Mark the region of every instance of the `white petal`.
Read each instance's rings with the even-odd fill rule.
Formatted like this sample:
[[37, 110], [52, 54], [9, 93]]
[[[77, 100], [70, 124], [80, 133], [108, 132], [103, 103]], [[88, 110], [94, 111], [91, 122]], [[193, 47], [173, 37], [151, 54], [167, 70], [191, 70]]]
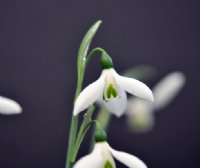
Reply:
[[169, 104], [177, 95], [180, 91], [184, 85], [185, 83], [185, 77], [183, 73], [179, 72], [173, 72], [168, 75], [163, 79], [155, 86], [153, 90], [155, 101], [155, 109], [158, 110], [162, 109], [163, 108]]
[[80, 112], [84, 110], [94, 103], [95, 101], [101, 97], [102, 97], [103, 93], [103, 91], [105, 83], [105, 75], [103, 72], [99, 79], [94, 82], [88, 86], [81, 92], [76, 101], [75, 104], [73, 113], [75, 116]]
[[154, 103], [150, 102], [146, 100], [135, 97], [131, 97], [133, 98], [129, 98], [128, 101], [127, 106], [127, 110], [126, 114], [128, 115], [132, 115], [134, 113], [138, 113], [138, 111], [144, 111], [144, 113], [152, 113], [152, 112], [154, 109]]
[[111, 100], [110, 101], [106, 101], [104, 100], [103, 102], [107, 109], [112, 113], [118, 117], [120, 117], [124, 112], [126, 108], [127, 104], [127, 97], [126, 93], [122, 90], [120, 90], [119, 97]]
[[115, 158], [116, 159], [125, 165], [130, 168], [147, 168], [147, 167], [143, 161], [142, 161], [137, 157], [133, 155], [129, 154], [125, 152], [119, 151], [117, 151], [113, 149], [108, 145], [108, 147], [110, 151]]
[[141, 116], [140, 113], [137, 117], [137, 115], [133, 115], [128, 117], [127, 120], [130, 131], [141, 133], [145, 133], [151, 131], [153, 127], [155, 124], [155, 119], [153, 114], [148, 114], [150, 115]]
[[152, 101], [154, 100], [152, 92], [149, 88], [148, 86], [147, 86], [143, 83], [135, 79], [121, 76], [118, 74], [116, 72], [113, 68], [112, 71], [112, 72], [118, 85], [123, 89], [131, 94], [132, 94], [138, 97], [146, 99]]
[[153, 128], [155, 121], [154, 115], [153, 112], [153, 103], [149, 102], [145, 100], [136, 98], [133, 98], [128, 100], [127, 111], [127, 120], [129, 127], [131, 131], [142, 132], [142, 133], [145, 132], [149, 131]]
[[15, 101], [5, 97], [0, 96], [0, 114], [10, 115], [14, 114], [18, 114], [22, 112], [22, 109], [20, 105]]
[[100, 153], [103, 158], [102, 167], [103, 168], [104, 168], [105, 165], [107, 161], [112, 165], [112, 168], [116, 168], [116, 166], [113, 158], [110, 151], [109, 150], [107, 144], [107, 142], [97, 142], [99, 143], [95, 143], [94, 150], [95, 151], [98, 153]]
[[83, 157], [75, 163], [74, 167], [72, 168], [102, 168], [103, 162], [103, 158], [98, 148], [97, 150], [94, 148], [93, 152], [90, 154]]

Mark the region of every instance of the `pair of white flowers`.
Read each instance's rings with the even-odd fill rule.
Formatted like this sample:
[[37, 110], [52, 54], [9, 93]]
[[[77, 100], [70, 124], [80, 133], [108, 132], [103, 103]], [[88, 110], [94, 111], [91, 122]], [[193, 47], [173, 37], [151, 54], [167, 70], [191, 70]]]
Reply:
[[[104, 69], [99, 79], [88, 86], [84, 89], [78, 97], [76, 101], [73, 113], [75, 115], [88, 108], [92, 104], [97, 101], [101, 101], [109, 111], [119, 117], [126, 111], [129, 121], [133, 121], [135, 128], [138, 129], [145, 130], [151, 128], [154, 122], [153, 112], [161, 109], [168, 105], [179, 92], [183, 86], [185, 82], [185, 76], [180, 72], [174, 72], [169, 74], [154, 87], [153, 92], [144, 84], [136, 79], [121, 76], [112, 68]], [[82, 158], [75, 164], [74, 168], [116, 168], [115, 163], [113, 157], [123, 163], [127, 166], [131, 168], [146, 168], [146, 165], [138, 158], [134, 156], [124, 152], [117, 151], [111, 148], [107, 142], [99, 142], [95, 144], [92, 153]], [[127, 97], [125, 91], [140, 98], [132, 98], [128, 100], [128, 107], [127, 104]], [[155, 103], [152, 103], [154, 100], [155, 97]]]
[[19, 114], [22, 112], [22, 109], [20, 105], [15, 101], [11, 99], [1, 96], [0, 97], [0, 114], [8, 115]]
[[[111, 67], [104, 69], [99, 79], [94, 82], [88, 86], [81, 92], [76, 101], [73, 113], [75, 115], [79, 114], [82, 111], [86, 109], [96, 101], [102, 101], [103, 103], [109, 111], [119, 117], [123, 114], [126, 109], [127, 105], [127, 96], [125, 91], [138, 97], [152, 101], [154, 100], [152, 92], [145, 84], [135, 79], [121, 76]], [[113, 157], [123, 163], [127, 166], [131, 168], [146, 168], [146, 165], [138, 158], [130, 154], [112, 149], [106, 141], [101, 142], [96, 142], [92, 153], [80, 159], [74, 166], [74, 168], [116, 168], [115, 163]]]

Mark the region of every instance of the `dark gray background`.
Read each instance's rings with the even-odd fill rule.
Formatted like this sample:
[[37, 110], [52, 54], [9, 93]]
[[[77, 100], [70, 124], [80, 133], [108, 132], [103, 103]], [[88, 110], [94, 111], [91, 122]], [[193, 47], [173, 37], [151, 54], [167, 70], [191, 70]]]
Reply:
[[[200, 35], [200, 5], [199, 1], [188, 0], [172, 1], [160, 1], [126, 0], [122, 1], [110, 0], [99, 1], [91, 0], [76, 1], [58, 0], [12, 0], [0, 0], [0, 94], [17, 100], [22, 106], [24, 110], [22, 115], [14, 116], [0, 116], [0, 168], [64, 168], [70, 119], [74, 92], [76, 81], [76, 59], [78, 47], [85, 32], [96, 20], [103, 19], [103, 24], [93, 41], [93, 46], [102, 46], [113, 58], [116, 70], [119, 72], [135, 65], [142, 64], [151, 64], [159, 70], [160, 77], [174, 70], [181, 70], [187, 75], [187, 84], [177, 100], [163, 112], [156, 115], [157, 120], [155, 129], [147, 134], [131, 134], [127, 129], [124, 116], [120, 119], [114, 118], [108, 134], [110, 145], [117, 149], [123, 150], [138, 156], [147, 163], [148, 167], [161, 168], [199, 168], [200, 139], [199, 88], [200, 84], [199, 75]], [[84, 86], [98, 78], [100, 71], [98, 60], [93, 60], [86, 75]], [[80, 156], [87, 153], [87, 141], [84, 141], [84, 145], [81, 149]], [[156, 80], [148, 85], [153, 86]]]

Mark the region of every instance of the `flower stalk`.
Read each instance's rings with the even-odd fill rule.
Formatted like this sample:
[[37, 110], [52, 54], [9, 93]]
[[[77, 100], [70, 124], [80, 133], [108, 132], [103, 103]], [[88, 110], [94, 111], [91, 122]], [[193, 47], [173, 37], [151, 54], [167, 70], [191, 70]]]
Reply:
[[[86, 67], [85, 62], [85, 61], [90, 44], [98, 29], [102, 21], [97, 21], [88, 31], [84, 37], [81, 43], [78, 53], [77, 70], [77, 74], [78, 78], [77, 81], [77, 85], [75, 97], [74, 102], [75, 102], [79, 94], [81, 93], [83, 80]], [[69, 137], [67, 155], [66, 164], [66, 168], [71, 168], [73, 164], [72, 159], [74, 148], [77, 136], [78, 120], [78, 116], [76, 116], [72, 115], [70, 130]]]
[[[106, 141], [108, 139], [104, 130], [97, 120], [92, 120], [91, 116], [94, 110], [94, 106], [92, 106], [96, 101], [100, 100], [105, 106], [109, 112], [119, 117], [123, 114], [126, 108], [127, 102], [127, 97], [126, 92], [127, 92], [136, 96], [150, 101], [154, 100], [152, 92], [145, 84], [133, 78], [124, 77], [118, 74], [113, 67], [113, 63], [111, 58], [104, 49], [100, 48], [95, 48], [88, 54], [87, 54], [90, 44], [100, 25], [102, 21], [97, 21], [88, 31], [83, 39], [78, 52], [77, 69], [77, 77], [78, 75], [76, 92], [74, 102], [74, 106], [69, 137], [67, 156], [66, 164], [66, 168], [73, 168], [79, 148], [87, 131], [93, 123], [95, 126], [95, 138], [96, 146], [101, 150], [106, 152], [106, 156], [110, 155], [109, 156], [110, 160], [107, 166], [107, 160], [105, 160], [106, 166], [107, 167], [111, 165], [115, 168], [115, 165], [111, 155], [111, 152], [114, 157], [121, 159], [121, 157], [126, 158], [120, 161], [124, 162], [129, 167], [133, 167], [132, 162], [127, 164], [126, 162], [130, 160], [135, 161], [143, 167], [141, 168], [146, 168], [146, 166], [134, 156], [130, 155], [130, 154], [118, 152], [111, 148], [109, 146]], [[89, 62], [93, 57], [96, 53], [100, 53], [100, 60], [102, 71], [101, 75], [96, 81], [89, 85], [82, 91], [82, 86], [85, 72]], [[85, 110], [87, 110], [79, 130], [77, 133], [79, 119], [78, 114]], [[107, 116], [107, 123], [110, 119], [110, 116]], [[104, 164], [104, 161], [99, 164]]]
[[80, 129], [77, 136], [77, 139], [75, 144], [73, 153], [71, 161], [73, 163], [75, 162], [77, 154], [79, 150], [81, 144], [85, 135], [90, 127], [92, 123], [91, 124], [92, 119], [91, 119], [93, 112], [95, 109], [95, 108], [93, 105], [89, 107], [85, 115], [84, 114], [84, 119], [80, 127]]

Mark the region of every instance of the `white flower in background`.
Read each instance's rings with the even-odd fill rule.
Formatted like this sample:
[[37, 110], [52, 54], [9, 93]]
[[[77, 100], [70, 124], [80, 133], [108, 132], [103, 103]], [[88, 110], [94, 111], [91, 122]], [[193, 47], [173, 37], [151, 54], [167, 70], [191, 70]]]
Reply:
[[121, 116], [125, 110], [127, 105], [127, 97], [125, 91], [138, 97], [152, 101], [154, 100], [152, 92], [145, 84], [135, 79], [121, 76], [111, 67], [103, 70], [101, 75], [100, 78], [85, 88], [78, 97], [75, 103], [73, 114], [76, 115], [82, 111], [86, 109], [91, 105], [98, 100], [101, 100], [106, 107], [109, 111], [117, 116]]
[[75, 163], [74, 168], [116, 168], [116, 166], [113, 157], [125, 165], [130, 168], [147, 168], [147, 166], [138, 158], [137, 157], [127, 153], [121, 151], [117, 151], [111, 148], [107, 142], [96, 142], [93, 150], [90, 154], [83, 157]]
[[166, 106], [170, 104], [172, 100], [176, 97], [184, 85], [185, 83], [185, 77], [183, 73], [179, 72], [174, 72], [169, 74], [165, 77], [152, 89], [154, 97], [154, 103], [147, 102], [147, 101], [136, 98], [130, 98], [128, 101], [127, 110], [126, 114], [128, 115], [127, 119], [129, 124], [132, 129], [136, 131], [143, 132], [150, 130], [154, 125], [154, 112], [157, 111], [164, 109]]
[[9, 115], [18, 114], [22, 112], [22, 109], [20, 105], [15, 101], [5, 97], [1, 96], [0, 97], [0, 114]]

